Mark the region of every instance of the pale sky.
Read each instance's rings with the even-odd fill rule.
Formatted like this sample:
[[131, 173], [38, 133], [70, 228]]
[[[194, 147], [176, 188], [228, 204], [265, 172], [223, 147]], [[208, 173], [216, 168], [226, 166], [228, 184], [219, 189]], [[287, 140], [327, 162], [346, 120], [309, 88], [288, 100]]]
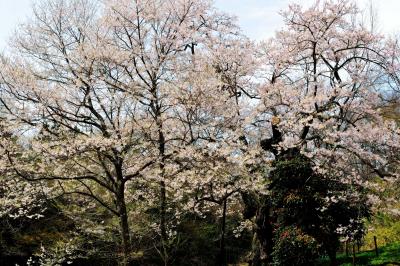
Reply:
[[[282, 27], [282, 19], [278, 13], [282, 10], [286, 8], [289, 3], [294, 2], [299, 2], [305, 5], [311, 4], [315, 0], [214, 0], [217, 7], [222, 10], [237, 16], [244, 33], [251, 38], [259, 40], [273, 35], [275, 31]], [[26, 17], [30, 15], [32, 3], [37, 0], [0, 0], [0, 50], [4, 50], [7, 44], [8, 39], [13, 33], [15, 28], [18, 24], [23, 22]], [[379, 29], [386, 33], [395, 33], [400, 32], [400, 0], [372, 0], [374, 6], [378, 12]], [[371, 0], [355, 0], [362, 9]]]

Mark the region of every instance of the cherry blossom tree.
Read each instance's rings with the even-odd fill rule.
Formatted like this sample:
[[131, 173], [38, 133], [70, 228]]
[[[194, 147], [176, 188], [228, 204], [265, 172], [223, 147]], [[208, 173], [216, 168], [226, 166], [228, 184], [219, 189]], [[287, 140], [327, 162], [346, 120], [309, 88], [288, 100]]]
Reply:
[[[158, 183], [159, 225], [162, 247], [161, 254], [166, 264], [169, 260], [167, 211], [168, 199], [181, 185], [174, 177], [183, 171], [193, 170], [188, 161], [193, 159], [193, 151], [211, 143], [221, 142], [222, 127], [231, 127], [231, 131], [240, 130], [239, 121], [229, 107], [233, 103], [232, 88], [224, 87], [218, 72], [231, 70], [207, 64], [206, 59], [217, 52], [222, 56], [221, 50], [225, 44], [217, 39], [238, 36], [238, 30], [232, 23], [231, 17], [216, 12], [208, 1], [79, 1], [50, 0], [36, 6], [33, 19], [21, 27], [14, 39], [14, 45], [12, 53], [4, 57], [2, 64], [2, 103], [10, 118], [9, 123], [15, 123], [14, 137], [26, 142], [17, 150], [9, 140], [3, 147], [8, 167], [18, 176], [31, 184], [42, 181], [51, 182], [63, 196], [85, 196], [119, 219], [125, 263], [131, 250], [131, 232], [127, 205], [137, 192], [127, 188], [133, 180], [145, 180], [148, 186]], [[235, 152], [225, 142], [226, 154]], [[226, 136], [227, 142], [233, 142], [232, 137]], [[221, 123], [213, 123], [216, 118]]]
[[[137, 96], [149, 124], [140, 123], [144, 128], [146, 141], [156, 150], [157, 165], [146, 174], [152, 178], [152, 182], [159, 183], [159, 192], [155, 197], [159, 199], [159, 229], [162, 246], [160, 253], [166, 264], [169, 259], [168, 249], [170, 225], [175, 216], [167, 211], [170, 201], [179, 198], [175, 195], [182, 185], [176, 177], [180, 174], [189, 175], [188, 171], [193, 171], [194, 152], [201, 149], [201, 145], [218, 142], [221, 132], [220, 128], [228, 123], [235, 123], [223, 115], [230, 111], [228, 107], [230, 99], [227, 92], [219, 94], [221, 81], [215, 71], [206, 60], [210, 58], [208, 52], [222, 48], [213, 46], [218, 38], [239, 35], [230, 16], [216, 13], [207, 1], [156, 1], [149, 3], [126, 1], [110, 1], [111, 11], [117, 19], [105, 22], [111, 25], [116, 25], [106, 50], [115, 66], [125, 77], [117, 81], [112, 75], [106, 82], [122, 88], [137, 88], [141, 91]], [[214, 119], [220, 119], [221, 123], [214, 123]], [[136, 10], [133, 14], [130, 10]]]
[[[317, 1], [307, 10], [298, 5], [290, 5], [288, 10], [282, 13], [287, 27], [276, 33], [275, 37], [265, 42], [259, 47], [264, 69], [262, 77], [266, 80], [258, 92], [261, 98], [257, 111], [257, 122], [260, 128], [269, 127], [272, 134], [264, 139], [261, 144], [265, 150], [269, 151], [278, 159], [288, 153], [302, 153], [313, 161], [313, 170], [327, 177], [338, 178], [343, 182], [350, 184], [363, 185], [371, 173], [388, 179], [398, 179], [400, 173], [393, 171], [392, 166], [399, 163], [399, 130], [392, 121], [384, 120], [379, 110], [381, 92], [389, 85], [397, 86], [395, 55], [398, 51], [391, 40], [367, 30], [358, 20], [359, 9], [350, 1]], [[364, 176], [366, 170], [370, 173]]]

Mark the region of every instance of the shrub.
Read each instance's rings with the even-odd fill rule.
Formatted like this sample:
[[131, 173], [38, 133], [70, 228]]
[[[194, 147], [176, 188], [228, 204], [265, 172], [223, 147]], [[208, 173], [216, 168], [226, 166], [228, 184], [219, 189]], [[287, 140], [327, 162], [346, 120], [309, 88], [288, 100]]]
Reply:
[[311, 236], [306, 234], [298, 228], [294, 226], [290, 226], [288, 227], [284, 227], [276, 232], [275, 237], [274, 246], [272, 255], [273, 261], [273, 265], [285, 266], [286, 265], [295, 265], [300, 266], [313, 265], [319, 256], [319, 251], [320, 247], [315, 239]]

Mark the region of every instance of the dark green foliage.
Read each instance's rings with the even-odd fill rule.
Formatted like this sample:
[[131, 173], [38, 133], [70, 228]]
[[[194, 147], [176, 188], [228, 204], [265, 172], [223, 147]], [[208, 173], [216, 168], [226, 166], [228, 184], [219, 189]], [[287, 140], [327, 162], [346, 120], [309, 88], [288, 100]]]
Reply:
[[[321, 250], [327, 254], [334, 260], [335, 253], [339, 246], [339, 234], [336, 230], [340, 225], [347, 228], [346, 233], [354, 239], [361, 239], [364, 232], [362, 219], [371, 215], [360, 187], [343, 183], [333, 177], [323, 176], [315, 172], [312, 166], [312, 162], [298, 151], [293, 149], [279, 156], [274, 165], [274, 169], [271, 174], [271, 182], [270, 189], [271, 193], [269, 198], [271, 209], [271, 219], [274, 229], [274, 254], [280, 254], [281, 244], [276, 241], [284, 229], [296, 227], [300, 236], [306, 236], [315, 241], [321, 246]], [[315, 248], [314, 242], [307, 242], [302, 242], [303, 248], [295, 249], [290, 248], [286, 251], [286, 255], [297, 257], [300, 261], [302, 257], [307, 257], [311, 260], [317, 258], [310, 255], [305, 243], [309, 243]], [[341, 196], [345, 196], [333, 203], [326, 204], [326, 198], [332, 196]], [[351, 198], [354, 192], [359, 192], [357, 198]], [[316, 255], [320, 250], [315, 250]], [[324, 207], [324, 211], [320, 210]]]
[[[116, 265], [118, 251], [115, 239], [110, 239], [100, 238], [82, 231], [77, 223], [64, 214], [59, 208], [62, 203], [67, 204], [60, 198], [57, 203], [52, 201], [45, 202], [46, 211], [42, 213], [44, 217], [37, 219], [29, 219], [25, 217], [20, 217], [15, 219], [5, 216], [0, 219], [0, 265], [4, 266], [25, 265], [28, 259], [32, 258], [34, 262], [38, 265], [38, 258], [35, 254], [40, 254], [42, 245], [51, 253], [51, 248], [56, 247], [59, 242], [67, 243], [71, 239], [75, 239], [79, 247], [71, 255], [79, 260], [74, 261], [74, 265]], [[118, 235], [117, 231], [114, 235]]]
[[258, 196], [256, 193], [252, 192], [242, 192], [241, 195], [244, 207], [242, 214], [244, 219], [250, 219], [255, 216], [259, 205], [260, 205]]
[[298, 228], [294, 226], [280, 228], [275, 234], [274, 243], [275, 243], [272, 254], [273, 258], [273, 264], [277, 266], [290, 266], [294, 265], [299, 266], [306, 266], [311, 265], [315, 262], [319, 255], [319, 246], [316, 239], [311, 236], [306, 234]]
[[59, 212], [50, 203], [46, 204], [47, 210], [43, 213], [44, 217], [39, 219], [29, 219], [25, 217], [22, 217], [15, 219], [4, 216], [0, 221], [0, 259], [4, 261], [1, 265], [15, 265], [15, 263], [20, 263], [24, 264], [29, 257], [34, 253], [40, 250], [41, 245], [48, 246], [59, 239], [65, 237], [66, 233], [74, 230], [74, 226], [73, 223]]

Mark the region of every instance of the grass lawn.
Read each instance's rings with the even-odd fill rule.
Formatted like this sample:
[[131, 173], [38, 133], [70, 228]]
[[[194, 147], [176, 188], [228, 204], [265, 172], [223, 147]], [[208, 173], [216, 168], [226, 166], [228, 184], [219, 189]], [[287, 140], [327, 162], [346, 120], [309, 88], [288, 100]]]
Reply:
[[[396, 265], [400, 265], [400, 242], [396, 243], [390, 244], [383, 247], [379, 249], [379, 256], [377, 257], [374, 250], [372, 251], [367, 251], [361, 252], [356, 254], [356, 265]], [[347, 258], [344, 254], [340, 254], [338, 258], [339, 265], [344, 266], [351, 266], [353, 259], [351, 255]], [[329, 265], [329, 259], [324, 259], [320, 265], [322, 266]]]

